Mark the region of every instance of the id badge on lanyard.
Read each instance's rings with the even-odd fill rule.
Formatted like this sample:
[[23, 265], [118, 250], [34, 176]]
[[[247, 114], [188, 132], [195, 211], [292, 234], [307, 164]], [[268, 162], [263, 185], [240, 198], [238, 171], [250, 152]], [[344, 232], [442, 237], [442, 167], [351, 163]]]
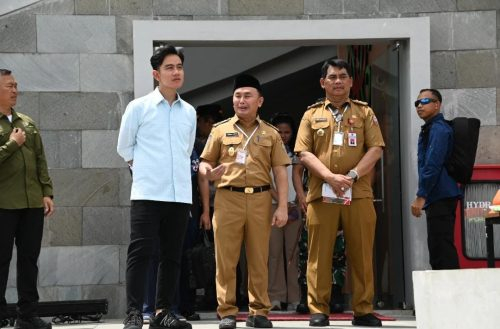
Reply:
[[334, 133], [333, 141], [333, 145], [338, 146], [342, 146], [343, 144], [343, 133], [344, 132], [338, 131]]
[[241, 164], [245, 164], [246, 162], [247, 155], [247, 151], [245, 149], [241, 149], [237, 151], [236, 159], [236, 163]]
[[242, 149], [238, 149], [235, 161], [239, 164], [246, 164], [246, 160], [248, 155], [248, 151], [246, 149], [251, 139], [257, 130], [259, 126], [257, 125], [249, 137], [238, 125], [235, 126], [242, 132], [245, 137], [247, 137], [247, 140]]

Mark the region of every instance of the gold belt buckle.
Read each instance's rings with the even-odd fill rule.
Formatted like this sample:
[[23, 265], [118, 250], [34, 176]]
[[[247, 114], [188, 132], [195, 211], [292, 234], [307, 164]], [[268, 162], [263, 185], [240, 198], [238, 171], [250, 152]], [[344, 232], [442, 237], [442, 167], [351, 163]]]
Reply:
[[246, 194], [253, 194], [254, 192], [254, 188], [252, 187], [245, 187], [244, 192]]

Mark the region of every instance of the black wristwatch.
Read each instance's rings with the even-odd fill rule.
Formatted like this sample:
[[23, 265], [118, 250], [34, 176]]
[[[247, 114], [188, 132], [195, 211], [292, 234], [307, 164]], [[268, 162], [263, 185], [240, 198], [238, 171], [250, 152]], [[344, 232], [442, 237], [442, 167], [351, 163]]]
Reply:
[[359, 177], [358, 174], [356, 170], [353, 169], [348, 172], [347, 176], [352, 178], [354, 182], [358, 182], [357, 181]]

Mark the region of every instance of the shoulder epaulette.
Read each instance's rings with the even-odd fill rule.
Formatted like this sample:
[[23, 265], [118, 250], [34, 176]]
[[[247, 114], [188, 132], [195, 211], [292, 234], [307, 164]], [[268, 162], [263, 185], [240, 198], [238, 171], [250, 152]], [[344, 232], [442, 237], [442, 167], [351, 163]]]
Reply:
[[325, 100], [324, 99], [321, 99], [319, 100], [315, 103], [307, 107], [307, 109], [316, 108], [314, 107], [323, 106], [325, 102]]
[[224, 123], [228, 122], [231, 118], [229, 118], [227, 119], [213, 124], [213, 127], [215, 127]]
[[270, 123], [264, 120], [261, 120], [262, 122], [271, 127], [277, 131], [279, 132], [279, 129]]
[[20, 119], [21, 118], [23, 120], [28, 122], [34, 125], [35, 123], [33, 119], [27, 115], [17, 112], [16, 113]]
[[351, 100], [352, 102], [362, 105], [367, 106], [368, 104], [368, 103], [363, 101], [352, 99]]

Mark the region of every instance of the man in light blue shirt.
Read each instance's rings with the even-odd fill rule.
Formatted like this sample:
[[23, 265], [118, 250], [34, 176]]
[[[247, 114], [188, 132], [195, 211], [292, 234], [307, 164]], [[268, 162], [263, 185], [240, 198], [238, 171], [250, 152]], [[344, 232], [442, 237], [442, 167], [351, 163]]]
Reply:
[[190, 158], [194, 144], [196, 129], [196, 112], [192, 106], [180, 98], [177, 91], [184, 83], [183, 53], [172, 46], [165, 46], [155, 51], [151, 59], [154, 79], [158, 82], [158, 87], [152, 92], [129, 103], [122, 119], [118, 140], [117, 152], [130, 166], [133, 178], [131, 193], [131, 240], [128, 248], [126, 278], [127, 310], [124, 329], [141, 329], [143, 324], [142, 311], [147, 270], [153, 252], [155, 238], [160, 240], [160, 250], [157, 285], [156, 314], [150, 321], [150, 329], [162, 329], [167, 328], [190, 329], [191, 325], [185, 321], [181, 321], [172, 311], [174, 297], [179, 280], [183, 241], [187, 227], [192, 200]]

